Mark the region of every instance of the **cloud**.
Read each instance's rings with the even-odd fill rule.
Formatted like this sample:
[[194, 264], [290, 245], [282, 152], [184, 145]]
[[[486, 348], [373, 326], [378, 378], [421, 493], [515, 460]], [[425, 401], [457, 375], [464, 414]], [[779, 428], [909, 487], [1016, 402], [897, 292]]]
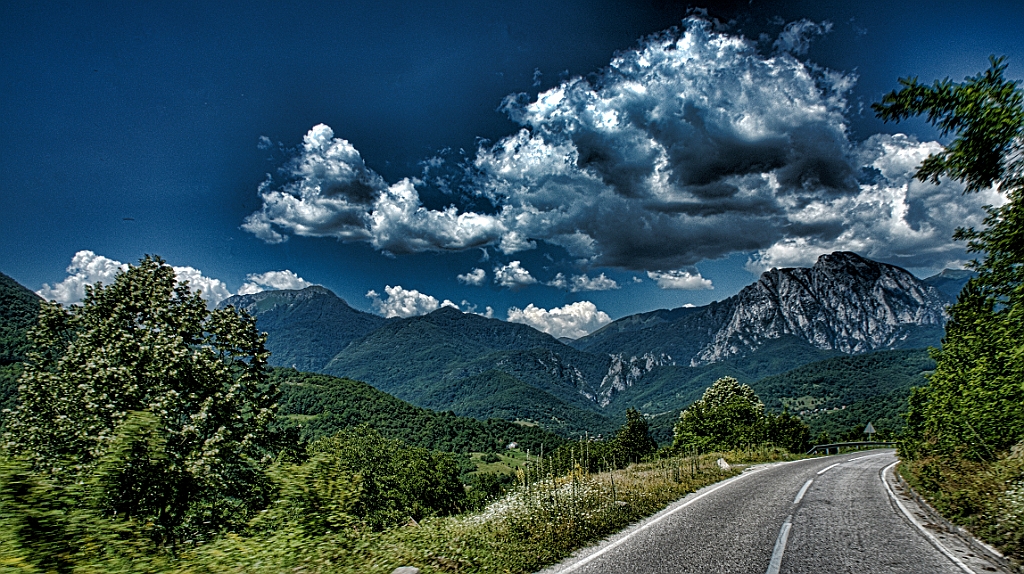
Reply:
[[475, 314], [487, 318], [493, 318], [494, 314], [494, 309], [490, 306], [485, 306], [484, 312], [477, 312], [478, 305], [472, 304], [466, 300], [462, 300], [459, 307], [463, 312]]
[[568, 279], [561, 273], [558, 273], [552, 281], [545, 284], [560, 289], [567, 289], [571, 292], [603, 291], [608, 290], [619, 289], [620, 287], [614, 279], [608, 278], [603, 272], [597, 277], [591, 278], [586, 274], [574, 276]]
[[410, 253], [428, 251], [461, 250], [496, 243], [506, 231], [501, 221], [490, 215], [459, 211], [453, 206], [439, 211], [424, 208], [412, 180], [404, 179], [392, 185], [366, 166], [359, 152], [346, 140], [334, 137], [334, 131], [323, 123], [310, 129], [294, 156], [280, 170], [280, 183], [271, 176], [258, 189], [263, 206], [244, 220], [242, 228], [268, 243], [280, 243], [287, 239], [286, 233], [315, 237], [331, 237], [344, 241], [366, 241], [378, 249], [396, 253]]
[[699, 273], [682, 270], [673, 270], [669, 271], [647, 272], [648, 277], [656, 282], [659, 288], [667, 290], [713, 290], [713, 285], [711, 281], [702, 277]]
[[221, 280], [204, 276], [201, 271], [191, 267], [183, 267], [173, 266], [176, 277], [179, 282], [188, 281], [190, 287], [193, 292], [199, 291], [202, 298], [206, 300], [211, 307], [216, 305], [232, 295], [225, 285]]
[[[938, 186], [913, 179], [916, 169], [927, 156], [940, 150], [941, 146], [935, 142], [920, 142], [909, 136], [880, 134], [871, 137], [857, 147], [856, 153], [862, 168], [858, 193], [828, 202], [816, 201], [807, 204], [790, 216], [794, 226], [802, 226], [807, 233], [782, 239], [756, 252], [746, 263], [746, 268], [755, 274], [774, 267], [812, 266], [819, 255], [839, 250], [854, 251], [866, 257], [910, 267], [957, 268], [964, 258], [964, 246], [949, 240], [956, 228], [962, 226], [982, 226], [984, 217], [983, 205], [1004, 205], [1006, 197], [992, 189], [964, 196], [962, 184], [943, 179]], [[838, 229], [838, 233], [816, 234], [815, 227]]]
[[537, 283], [537, 280], [525, 269], [521, 267], [520, 261], [513, 261], [507, 265], [495, 267], [493, 271], [494, 275], [494, 282], [502, 287], [511, 288], [518, 288]]
[[242, 295], [257, 293], [266, 290], [297, 290], [314, 285], [303, 279], [290, 270], [284, 270], [282, 271], [270, 271], [260, 274], [247, 274], [247, 281], [239, 290], [237, 294]]
[[[730, 34], [695, 16], [682, 27], [644, 38], [636, 49], [619, 52], [604, 70], [586, 77], [563, 77], [557, 85], [534, 96], [513, 93], [500, 106], [521, 129], [495, 142], [483, 142], [468, 163], [446, 167], [461, 175], [443, 181], [455, 204], [437, 210], [423, 206], [415, 179], [389, 183], [368, 168], [355, 147], [322, 124], [312, 128], [279, 173], [259, 186], [262, 208], [247, 217], [242, 227], [268, 243], [284, 242], [290, 234], [366, 242], [390, 254], [492, 247], [508, 254], [538, 247], [539, 241], [564, 248], [579, 263], [642, 272], [685, 268], [737, 252], [754, 253], [748, 269], [792, 261], [812, 262], [820, 250], [845, 249], [912, 267], [929, 267], [964, 258], [964, 246], [951, 241], [951, 220], [981, 221], [983, 203], [1001, 204], [998, 194], [959, 197], [960, 185], [946, 182], [937, 187], [910, 178], [924, 156], [940, 147], [901, 136], [878, 135], [860, 144], [849, 140], [847, 95], [856, 78], [800, 61], [812, 38], [829, 32], [831, 24], [803, 20], [786, 25], [768, 56], [758, 51], [756, 42]], [[431, 177], [447, 168], [431, 160]], [[508, 286], [521, 283], [495, 277], [496, 283]]]
[[[81, 250], [74, 255], [71, 263], [66, 270], [68, 277], [52, 286], [44, 284], [37, 294], [46, 299], [66, 305], [81, 303], [85, 296], [85, 287], [101, 283], [106, 286], [112, 284], [118, 273], [129, 269], [127, 264], [99, 255], [89, 250]], [[224, 283], [218, 279], [206, 277], [196, 268], [173, 266], [178, 281], [188, 281], [193, 292], [200, 289], [202, 297], [213, 307], [231, 294]]]
[[42, 288], [36, 293], [43, 298], [67, 305], [81, 302], [85, 296], [85, 286], [100, 283], [110, 286], [118, 273], [127, 269], [128, 265], [96, 254], [88, 250], [82, 250], [75, 253], [70, 264], [66, 269], [68, 277], [52, 286], [44, 283]]
[[508, 308], [508, 321], [526, 324], [538, 330], [549, 334], [557, 338], [566, 337], [574, 339], [582, 337], [611, 322], [610, 317], [602, 311], [597, 310], [596, 306], [588, 301], [581, 301], [558, 308], [547, 310], [529, 304], [524, 310], [514, 307]]
[[467, 285], [482, 286], [486, 280], [486, 273], [483, 269], [475, 268], [473, 270], [465, 274], [461, 274], [456, 277], [459, 282]]
[[414, 289], [405, 289], [400, 286], [385, 286], [386, 298], [382, 299], [376, 291], [370, 290], [365, 296], [370, 298], [372, 307], [380, 314], [387, 318], [397, 317], [404, 318], [427, 314], [443, 306], [452, 307], [458, 309], [457, 305], [448, 300], [440, 302], [436, 298], [422, 293]]
[[800, 56], [806, 55], [813, 37], [827, 34], [832, 30], [833, 24], [827, 21], [820, 23], [816, 23], [803, 18], [802, 20], [788, 23], [773, 44], [775, 50]]

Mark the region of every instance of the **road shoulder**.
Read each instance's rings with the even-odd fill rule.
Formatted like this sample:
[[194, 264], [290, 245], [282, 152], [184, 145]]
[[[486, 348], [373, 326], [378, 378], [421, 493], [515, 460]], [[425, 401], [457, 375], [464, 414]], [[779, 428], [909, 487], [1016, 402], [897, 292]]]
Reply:
[[[957, 558], [971, 570], [977, 573], [995, 572], [1009, 574], [1024, 574], [1024, 570], [1016, 568], [1004, 557], [994, 549], [977, 539], [966, 530], [950, 523], [929, 505], [896, 473], [894, 468], [888, 467], [882, 472], [882, 478], [888, 486], [892, 493], [913, 517], [917, 523], [914, 527], [922, 527], [948, 552]], [[895, 501], [891, 501], [896, 512], [907, 519]]]

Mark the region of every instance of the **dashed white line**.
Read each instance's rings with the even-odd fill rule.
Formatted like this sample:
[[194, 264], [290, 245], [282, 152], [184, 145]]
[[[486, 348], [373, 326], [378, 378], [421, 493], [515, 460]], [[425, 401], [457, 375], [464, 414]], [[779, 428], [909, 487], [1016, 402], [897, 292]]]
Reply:
[[785, 549], [791, 527], [792, 515], [787, 517], [780, 530], [766, 574], [777, 574], [780, 572], [781, 562]]
[[814, 479], [809, 479], [803, 486], [798, 493], [796, 497], [793, 502], [794, 505], [799, 504], [802, 499], [809, 488], [813, 482]]
[[884, 468], [880, 475], [889, 497], [893, 500], [903, 513], [933, 545], [936, 548], [965, 572], [969, 574], [976, 574], [970, 568], [954, 555], [946, 549], [936, 537], [926, 530], [923, 524], [913, 516], [911, 512], [906, 508], [893, 491], [885, 478], [885, 474], [898, 464], [897, 461]]
[[821, 475], [828, 471], [829, 470], [836, 467], [840, 465], [842, 463], [836, 463], [817, 472], [817, 475]]

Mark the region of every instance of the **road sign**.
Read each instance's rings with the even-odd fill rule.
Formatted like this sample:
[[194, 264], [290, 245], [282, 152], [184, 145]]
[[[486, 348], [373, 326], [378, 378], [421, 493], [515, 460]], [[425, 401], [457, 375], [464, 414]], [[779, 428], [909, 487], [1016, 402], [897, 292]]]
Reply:
[[870, 422], [868, 422], [863, 432], [869, 436], [876, 433], [876, 431]]

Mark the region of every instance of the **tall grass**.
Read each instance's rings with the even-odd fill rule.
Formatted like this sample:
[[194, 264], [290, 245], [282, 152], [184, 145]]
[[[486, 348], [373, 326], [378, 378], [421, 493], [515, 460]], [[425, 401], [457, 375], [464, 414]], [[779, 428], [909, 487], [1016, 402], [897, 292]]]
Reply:
[[[332, 532], [314, 531], [304, 526], [309, 517], [297, 516], [274, 530], [248, 534], [228, 534], [174, 556], [146, 554], [125, 549], [113, 560], [87, 560], [78, 563], [71, 572], [103, 572], [134, 571], [206, 573], [278, 572], [390, 574], [398, 566], [416, 566], [424, 573], [523, 573], [536, 571], [565, 557], [576, 550], [661, 509], [686, 494], [740, 472], [740, 466], [724, 470], [716, 462], [721, 456], [732, 464], [759, 462], [793, 458], [779, 449], [757, 448], [739, 452], [683, 455], [657, 459], [616, 470], [589, 472], [582, 456], [569, 470], [557, 470], [550, 461], [534, 456], [517, 474], [518, 483], [513, 491], [479, 511], [446, 518], [432, 518], [380, 532], [353, 523]], [[0, 535], [0, 572], [34, 572], [32, 566], [20, 558], [9, 537]]]

